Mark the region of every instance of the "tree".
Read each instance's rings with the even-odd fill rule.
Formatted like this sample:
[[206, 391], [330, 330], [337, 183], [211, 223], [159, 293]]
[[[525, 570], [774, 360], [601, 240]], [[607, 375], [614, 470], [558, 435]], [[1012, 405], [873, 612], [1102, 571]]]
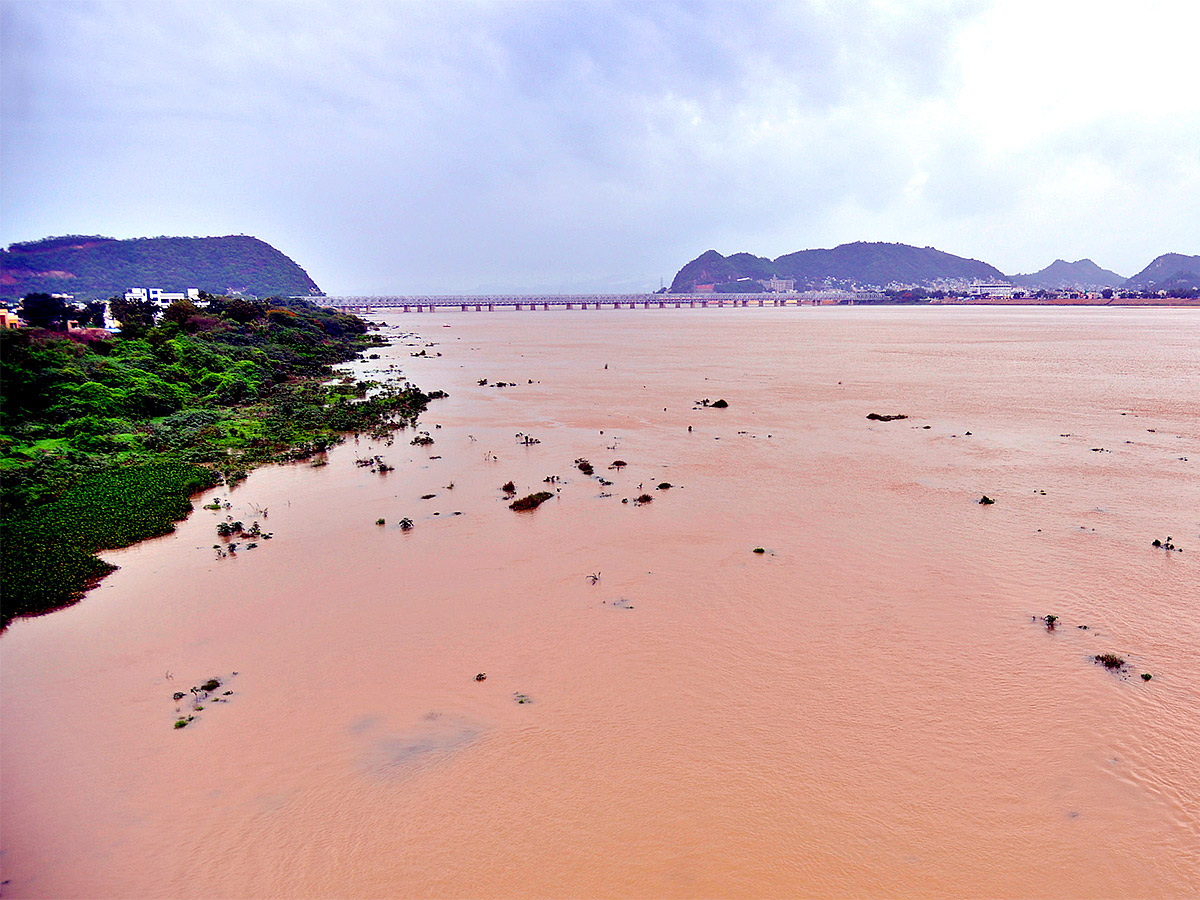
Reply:
[[1112, 299], [1113, 295], [1113, 290], [1110, 288], [1104, 288], [1101, 292], [1101, 296], [1105, 299]]
[[28, 326], [56, 330], [65, 330], [65, 321], [66, 303], [63, 299], [53, 297], [47, 293], [32, 293], [23, 298], [21, 314]]
[[104, 328], [105, 320], [106, 301], [91, 301], [84, 306], [77, 314], [77, 319], [82, 327]]
[[153, 301], [145, 300], [128, 300], [120, 296], [109, 299], [109, 307], [113, 316], [119, 323], [123, 334], [127, 336], [137, 336], [143, 334], [154, 325], [157, 308]]
[[163, 320], [166, 321], [174, 322], [182, 327], [186, 326], [189, 320], [198, 314], [198, 310], [190, 300], [174, 300], [167, 308], [163, 314]]

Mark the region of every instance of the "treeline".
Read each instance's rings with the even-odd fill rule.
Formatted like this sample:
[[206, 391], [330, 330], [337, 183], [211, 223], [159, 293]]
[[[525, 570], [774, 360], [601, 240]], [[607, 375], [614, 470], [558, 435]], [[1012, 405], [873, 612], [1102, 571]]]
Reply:
[[297, 300], [214, 297], [200, 305], [178, 300], [158, 316], [152, 303], [112, 301], [112, 312], [123, 324], [119, 336], [30, 328], [0, 331], [0, 508], [5, 526], [3, 624], [15, 614], [52, 608], [74, 601], [103, 568], [80, 560], [97, 550], [160, 534], [190, 508], [189, 495], [222, 479], [236, 481], [257, 464], [306, 457], [325, 449], [350, 431], [383, 432], [412, 423], [431, 397], [409, 385], [374, 385], [345, 378], [330, 383], [332, 366], [382, 342], [362, 320]]

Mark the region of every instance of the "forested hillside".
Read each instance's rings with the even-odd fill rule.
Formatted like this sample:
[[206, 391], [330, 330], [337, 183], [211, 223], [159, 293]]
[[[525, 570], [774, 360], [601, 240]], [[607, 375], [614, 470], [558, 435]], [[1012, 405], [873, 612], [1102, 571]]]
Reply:
[[241, 293], [257, 296], [305, 296], [321, 294], [319, 287], [297, 263], [264, 241], [245, 235], [218, 237], [162, 237], [121, 240], [106, 237], [74, 235], [13, 244], [0, 252], [0, 298], [18, 298], [36, 292], [73, 294], [77, 300], [100, 300], [124, 293], [132, 287], [161, 288], [175, 293], [194, 287], [215, 294]]

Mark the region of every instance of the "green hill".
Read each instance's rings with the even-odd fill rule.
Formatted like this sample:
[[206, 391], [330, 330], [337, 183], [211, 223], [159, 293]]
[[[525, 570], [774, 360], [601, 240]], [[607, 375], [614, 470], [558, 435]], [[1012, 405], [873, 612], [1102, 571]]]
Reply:
[[984, 262], [958, 257], [930, 247], [920, 248], [902, 244], [856, 242], [829, 249], [805, 250], [781, 256], [774, 260], [741, 253], [726, 257], [712, 249], [684, 266], [675, 277], [670, 289], [674, 294], [687, 292], [704, 283], [729, 284], [742, 279], [769, 279], [772, 275], [795, 280], [797, 289], [828, 286], [847, 287], [851, 285], [885, 287], [890, 284], [928, 284], [944, 280], [970, 280], [995, 281], [1004, 277], [1000, 271]]
[[1126, 281], [1124, 277], [1110, 270], [1103, 269], [1089, 259], [1082, 259], [1071, 263], [1058, 258], [1049, 266], [1035, 273], [1014, 275], [1009, 279], [1014, 284], [1025, 288], [1054, 290], [1073, 289], [1089, 290], [1119, 287]]
[[121, 240], [106, 237], [69, 235], [13, 244], [0, 252], [0, 298], [18, 298], [33, 292], [74, 294], [77, 300], [104, 300], [135, 287], [159, 288], [176, 293], [192, 287], [215, 294], [245, 293], [260, 296], [305, 296], [322, 294], [317, 285], [299, 265], [266, 242], [243, 234], [220, 237], [162, 237]]
[[1195, 256], [1173, 253], [1168, 253], [1158, 257], [1140, 272], [1129, 279], [1123, 286], [1126, 289], [1148, 291], [1191, 289], [1200, 289], [1200, 255]]

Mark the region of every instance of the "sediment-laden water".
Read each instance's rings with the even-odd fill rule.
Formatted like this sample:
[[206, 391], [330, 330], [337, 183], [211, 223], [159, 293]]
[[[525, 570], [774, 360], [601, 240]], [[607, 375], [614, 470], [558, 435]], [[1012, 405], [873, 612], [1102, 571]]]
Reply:
[[[229, 493], [230, 510], [198, 510], [171, 536], [107, 555], [122, 567], [76, 607], [12, 625], [2, 637], [0, 858], [4, 897], [850, 897], [1193, 897], [1200, 891], [1200, 323], [1195, 310], [808, 308], [395, 314], [383, 317], [393, 334], [414, 328], [434, 347], [394, 345], [360, 371], [398, 364], [417, 385], [450, 391], [422, 420], [433, 446], [348, 440], [323, 465], [264, 468]], [[229, 515], [249, 523], [258, 508], [273, 539], [217, 559], [215, 525]], [[512, 513], [499, 486], [512, 479], [518, 496], [545, 489], [556, 495], [534, 512]], [[194, 712], [189, 689], [214, 675], [225, 683]], [[384, 474], [354, 463], [377, 454], [396, 469]], [[1129, 664], [1113, 673], [1093, 660], [1111, 651]], [[609, 487], [575, 467], [586, 457]], [[1152, 547], [1169, 536], [1182, 552]]]

